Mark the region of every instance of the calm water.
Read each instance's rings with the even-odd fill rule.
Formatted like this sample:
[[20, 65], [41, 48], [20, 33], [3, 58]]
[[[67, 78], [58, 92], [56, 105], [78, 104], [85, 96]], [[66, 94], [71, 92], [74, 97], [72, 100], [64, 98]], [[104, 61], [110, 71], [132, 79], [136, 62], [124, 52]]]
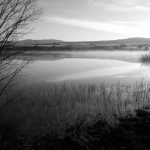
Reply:
[[140, 60], [141, 56], [150, 52], [132, 51], [89, 51], [87, 52], [82, 51], [78, 52], [52, 52], [48, 54], [41, 53], [41, 56], [35, 56], [32, 61], [23, 71], [25, 83], [31, 82], [29, 83], [44, 82], [59, 82], [64, 81], [89, 82], [106, 82], [111, 83], [122, 82], [129, 83], [133, 82], [140, 81], [141, 79], [150, 81], [150, 66], [141, 64]]

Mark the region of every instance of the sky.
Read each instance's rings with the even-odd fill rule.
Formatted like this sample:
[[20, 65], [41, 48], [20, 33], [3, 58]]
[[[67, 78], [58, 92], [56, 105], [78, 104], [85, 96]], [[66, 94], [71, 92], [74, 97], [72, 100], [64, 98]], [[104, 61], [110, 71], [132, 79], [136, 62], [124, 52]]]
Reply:
[[34, 28], [32, 32], [23, 38], [30, 39], [55, 39], [67, 41], [86, 41], [109, 40], [126, 38], [133, 37], [141, 37], [150, 38], [150, 0], [39, 0], [38, 3], [39, 6], [42, 10], [42, 14], [38, 21], [34, 22]]

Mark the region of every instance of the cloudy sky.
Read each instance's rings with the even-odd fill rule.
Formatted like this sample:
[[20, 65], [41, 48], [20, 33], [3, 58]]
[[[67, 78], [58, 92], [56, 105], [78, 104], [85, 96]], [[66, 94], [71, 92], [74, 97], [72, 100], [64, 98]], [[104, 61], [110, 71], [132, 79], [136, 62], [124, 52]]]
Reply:
[[39, 0], [39, 6], [43, 9], [43, 13], [40, 19], [34, 24], [34, 28], [33, 32], [27, 35], [26, 38], [37, 39], [56, 39], [68, 41], [79, 41], [104, 40], [124, 38], [131, 37], [145, 37], [150, 38], [150, 0]]

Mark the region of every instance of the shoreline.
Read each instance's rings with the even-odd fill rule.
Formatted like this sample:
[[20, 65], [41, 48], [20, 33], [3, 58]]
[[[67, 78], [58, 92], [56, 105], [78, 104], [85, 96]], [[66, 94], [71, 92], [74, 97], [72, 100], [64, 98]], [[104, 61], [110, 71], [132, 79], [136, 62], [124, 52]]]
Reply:
[[20, 51], [24, 52], [29, 51], [50, 51], [48, 52], [55, 51], [63, 51], [61, 52], [70, 51], [91, 51], [89, 50], [95, 51], [99, 51], [103, 50], [110, 51], [117, 51], [115, 50], [124, 51], [150, 51], [147, 49], [140, 49], [137, 47], [124, 47], [126, 48], [119, 46], [121, 45], [109, 46], [68, 46], [70, 45], [64, 46], [43, 46], [45, 45], [41, 46], [36, 46], [32, 45], [34, 46], [16, 46], [14, 47], [15, 51]]

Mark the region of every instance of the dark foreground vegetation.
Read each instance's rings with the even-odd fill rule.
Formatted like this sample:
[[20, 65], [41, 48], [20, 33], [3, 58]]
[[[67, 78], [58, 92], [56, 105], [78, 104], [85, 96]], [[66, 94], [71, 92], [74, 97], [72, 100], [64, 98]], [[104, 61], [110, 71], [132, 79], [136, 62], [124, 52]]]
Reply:
[[[12, 93], [15, 97], [13, 100], [10, 100], [8, 95], [2, 98], [6, 101], [1, 101], [1, 105], [0, 118], [1, 118], [0, 125], [0, 148], [4, 150], [8, 149], [13, 150], [49, 150], [47, 149], [56, 150], [74, 150], [78, 149], [87, 150], [110, 150], [145, 149], [150, 149], [149, 139], [150, 141], [150, 114], [149, 110], [150, 98], [150, 86], [142, 82], [132, 85], [126, 85], [120, 84], [109, 86], [104, 85], [106, 84], [96, 85], [66, 83], [60, 84], [51, 84], [29, 85], [18, 90], [14, 89], [16, 94]], [[7, 99], [9, 99], [7, 104], [2, 102], [6, 102]]]

